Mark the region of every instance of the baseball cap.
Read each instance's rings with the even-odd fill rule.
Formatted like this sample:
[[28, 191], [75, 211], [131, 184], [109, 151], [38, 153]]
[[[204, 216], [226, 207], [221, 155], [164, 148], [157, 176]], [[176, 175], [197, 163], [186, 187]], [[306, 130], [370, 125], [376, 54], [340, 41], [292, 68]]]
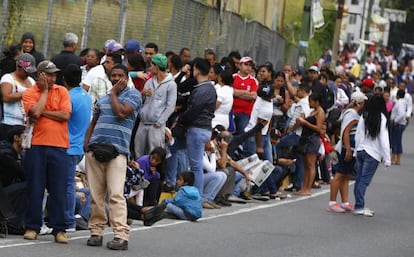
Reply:
[[374, 80], [370, 77], [368, 77], [364, 79], [360, 82], [360, 86], [366, 86], [372, 88], [373, 88], [375, 84]]
[[111, 43], [110, 43], [107, 48], [108, 51], [114, 52], [118, 51], [123, 50], [123, 48], [121, 44], [115, 41]]
[[367, 96], [363, 93], [359, 91], [352, 93], [351, 98], [351, 100], [353, 100], [357, 103], [361, 103], [368, 99]]
[[242, 58], [241, 57], [240, 63], [244, 63], [251, 62], [253, 63], [253, 59], [250, 57], [246, 56]]
[[152, 63], [162, 69], [166, 69], [167, 65], [167, 57], [164, 55], [159, 53], [155, 55], [154, 55], [151, 60]]
[[319, 73], [319, 68], [316, 66], [315, 65], [311, 66], [308, 70], [309, 71], [313, 71]]
[[113, 39], [109, 39], [105, 41], [104, 46], [105, 49], [108, 50], [108, 48], [111, 44], [116, 43], [116, 40]]
[[134, 39], [130, 39], [125, 43], [124, 48], [127, 53], [130, 53], [136, 51], [142, 51], [143, 49], [139, 42], [140, 41], [138, 41]]
[[38, 72], [53, 73], [60, 71], [60, 69], [58, 69], [54, 63], [48, 60], [43, 60], [45, 61], [40, 62], [37, 68]]
[[35, 64], [36, 61], [32, 55], [28, 53], [24, 53], [19, 56], [18, 56], [16, 61], [16, 65], [20, 67], [28, 73], [33, 73], [37, 71]]

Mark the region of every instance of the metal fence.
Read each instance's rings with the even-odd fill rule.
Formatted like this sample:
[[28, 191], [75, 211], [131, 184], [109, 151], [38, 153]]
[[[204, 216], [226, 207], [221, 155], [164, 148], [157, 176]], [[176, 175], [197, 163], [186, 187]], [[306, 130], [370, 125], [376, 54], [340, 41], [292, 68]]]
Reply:
[[[243, 55], [248, 55], [253, 57], [257, 63], [272, 62], [276, 68], [281, 68], [284, 62], [294, 63], [297, 58], [297, 49], [293, 47], [288, 47], [285, 39], [275, 32], [257, 22], [246, 20], [238, 14], [222, 11], [194, 0], [72, 0], [26, 0], [22, 14], [22, 21], [17, 30], [15, 41], [19, 41], [19, 36], [28, 31], [34, 32], [36, 39], [36, 49], [42, 51], [48, 57], [61, 51], [64, 32], [73, 32], [79, 35], [81, 46], [102, 49], [104, 43], [107, 39], [114, 38], [122, 43], [131, 38], [137, 39], [144, 45], [149, 42], [155, 42], [162, 53], [171, 50], [177, 52], [183, 47], [191, 48], [193, 57], [202, 55], [205, 48], [211, 48], [215, 50], [219, 58], [223, 57], [233, 50], [237, 50]], [[0, 9], [0, 13], [4, 13], [4, 2], [14, 0], [3, 0], [3, 5]], [[3, 14], [2, 23], [6, 22], [7, 18]]]

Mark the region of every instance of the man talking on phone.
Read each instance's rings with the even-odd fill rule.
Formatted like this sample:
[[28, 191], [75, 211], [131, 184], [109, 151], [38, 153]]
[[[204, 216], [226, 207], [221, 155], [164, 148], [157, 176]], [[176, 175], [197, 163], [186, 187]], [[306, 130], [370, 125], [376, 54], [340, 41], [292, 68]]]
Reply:
[[86, 153], [86, 167], [91, 196], [92, 200], [91, 205], [91, 216], [89, 222], [89, 228], [91, 235], [87, 242], [87, 246], [101, 246], [102, 244], [105, 226], [108, 222], [108, 218], [105, 211], [105, 200], [108, 199], [109, 207], [109, 221], [114, 233], [114, 239], [106, 244], [107, 248], [114, 250], [128, 250], [129, 228], [127, 221], [127, 212], [126, 201], [123, 194], [124, 184], [126, 175], [127, 159], [130, 154], [129, 147], [132, 129], [142, 104], [141, 95], [136, 89], [127, 87], [128, 75], [128, 71], [126, 67], [120, 64], [116, 64], [109, 73], [110, 80], [113, 86], [111, 90], [98, 101], [94, 109], [93, 118], [86, 133], [84, 145], [84, 149]]

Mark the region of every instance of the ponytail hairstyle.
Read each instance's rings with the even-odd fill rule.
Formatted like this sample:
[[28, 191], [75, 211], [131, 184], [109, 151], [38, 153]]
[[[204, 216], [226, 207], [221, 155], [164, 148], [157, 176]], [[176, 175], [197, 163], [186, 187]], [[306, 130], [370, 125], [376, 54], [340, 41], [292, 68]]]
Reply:
[[371, 99], [367, 102], [363, 116], [365, 124], [365, 134], [372, 138], [376, 138], [379, 133], [381, 128], [381, 114], [384, 114], [386, 118], [386, 109], [385, 100], [383, 96], [379, 94], [376, 94], [371, 97]]

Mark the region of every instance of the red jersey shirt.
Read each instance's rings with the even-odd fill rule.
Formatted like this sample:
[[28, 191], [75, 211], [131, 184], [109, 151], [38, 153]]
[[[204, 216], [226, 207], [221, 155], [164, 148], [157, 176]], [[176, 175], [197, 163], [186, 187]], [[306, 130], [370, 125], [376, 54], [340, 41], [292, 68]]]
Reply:
[[[250, 75], [246, 76], [247, 77], [242, 77], [237, 73], [233, 75], [233, 88], [236, 89], [241, 90], [245, 90], [251, 92], [257, 92], [258, 88], [258, 82], [255, 78]], [[254, 100], [246, 100], [236, 97], [234, 97], [233, 106], [233, 112], [236, 113], [243, 113], [249, 115], [251, 114], [254, 103]]]

